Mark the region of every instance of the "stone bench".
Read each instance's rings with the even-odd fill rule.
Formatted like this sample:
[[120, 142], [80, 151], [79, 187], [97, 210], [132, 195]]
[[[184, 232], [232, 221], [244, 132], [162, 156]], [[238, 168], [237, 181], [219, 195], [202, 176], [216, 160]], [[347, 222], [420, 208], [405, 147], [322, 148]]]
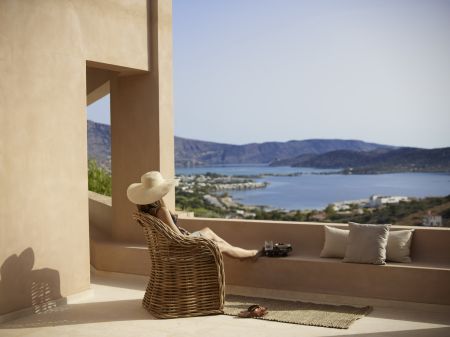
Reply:
[[[260, 249], [266, 239], [276, 242], [290, 242], [294, 249], [291, 255], [285, 258], [260, 257], [257, 262], [235, 260], [225, 257], [225, 268], [227, 285], [333, 295], [370, 298], [389, 300], [450, 305], [450, 229], [442, 228], [408, 227], [415, 229], [411, 250], [412, 263], [388, 263], [382, 266], [366, 264], [343, 263], [340, 259], [318, 257], [324, 242], [324, 224], [316, 223], [306, 223], [212, 219], [187, 218], [179, 220], [181, 226], [191, 231], [208, 227], [232, 244], [251, 249]], [[406, 227], [394, 226], [391, 230], [404, 229]], [[336, 225], [341, 228], [346, 228], [346, 225]]]
[[[265, 240], [292, 243], [294, 250], [288, 258], [274, 258], [262, 257], [256, 262], [243, 262], [225, 257], [226, 284], [232, 288], [242, 287], [249, 288], [256, 294], [259, 289], [265, 289], [288, 293], [317, 294], [388, 300], [450, 305], [450, 228], [407, 227], [415, 229], [411, 250], [412, 264], [390, 263], [383, 266], [344, 263], [339, 259], [319, 258], [324, 240], [324, 224], [311, 223], [189, 218], [180, 217], [179, 224], [192, 231], [208, 227], [232, 244], [246, 248], [260, 249]], [[90, 193], [90, 218], [91, 264], [98, 270], [147, 275], [151, 267], [147, 248], [144, 243], [130, 243], [113, 240], [110, 234], [111, 214], [111, 199]], [[406, 228], [393, 226], [393, 230]], [[345, 229], [347, 225], [335, 225]], [[134, 224], [130, 217], [130, 225]]]

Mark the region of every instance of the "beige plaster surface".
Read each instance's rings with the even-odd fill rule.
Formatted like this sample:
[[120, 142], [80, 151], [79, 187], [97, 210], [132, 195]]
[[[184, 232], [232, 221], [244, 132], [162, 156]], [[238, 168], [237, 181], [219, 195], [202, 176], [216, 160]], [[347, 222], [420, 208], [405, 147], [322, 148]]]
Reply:
[[[89, 191], [89, 225], [90, 231], [93, 230], [99, 231], [102, 235], [111, 238], [112, 214], [112, 206], [111, 197], [104, 196], [93, 192]], [[92, 234], [89, 238], [93, 239]]]
[[[149, 171], [158, 170], [166, 177], [174, 177], [174, 144], [172, 102], [172, 40], [171, 1], [152, 1], [150, 10], [151, 22], [149, 35], [152, 42], [150, 50], [150, 65], [151, 71], [147, 74], [114, 78], [110, 83], [111, 93], [112, 180], [113, 185], [112, 196], [112, 234], [115, 239], [127, 242], [145, 243], [140, 228], [134, 225], [132, 214], [137, 208], [126, 198], [126, 189], [131, 183], [140, 182], [140, 176]], [[174, 190], [165, 198], [169, 208], [174, 209]]]
[[[116, 122], [113, 131], [125, 143], [128, 135], [140, 132], [135, 141], [145, 147], [149, 134], [153, 145], [144, 153], [149, 157], [144, 166], [133, 162], [136, 154], [134, 147], [128, 148], [115, 157], [115, 193], [123, 193], [123, 187], [133, 178], [149, 169], [160, 169], [169, 174], [173, 173], [173, 148], [169, 139], [173, 135], [171, 101], [171, 0], [31, 0], [27, 1], [1, 0], [0, 5], [0, 259], [0, 314], [25, 308], [44, 300], [68, 296], [89, 288], [89, 220], [88, 216], [86, 95], [105, 83], [94, 85], [86, 65], [120, 73], [115, 81], [119, 86], [120, 110], [114, 109], [123, 118], [135, 118], [129, 128]], [[116, 234], [128, 239], [136, 239], [133, 230], [127, 235], [129, 221], [124, 226], [116, 219]], [[116, 204], [119, 210], [115, 215], [121, 219], [128, 219], [130, 204], [120, 211], [124, 198], [118, 197]], [[139, 79], [133, 79], [128, 75], [143, 73]], [[140, 125], [142, 116], [142, 128], [132, 128], [133, 123]], [[154, 55], [162, 56], [159, 60], [153, 59]]]
[[118, 336], [169, 336], [173, 337], [200, 336], [222, 337], [235, 336], [257, 337], [272, 336], [290, 336], [295, 337], [324, 336], [415, 337], [446, 337], [450, 335], [450, 312], [448, 307], [434, 309], [427, 307], [411, 309], [407, 308], [402, 309], [376, 306], [372, 313], [354, 323], [349, 329], [343, 330], [246, 319], [240, 319], [223, 315], [163, 320], [154, 319], [141, 305], [147, 278], [123, 274], [97, 272], [92, 277], [93, 296], [69, 303], [41, 314], [25, 317], [0, 325], [0, 336], [5, 337], [49, 337], [69, 336], [73, 337]]

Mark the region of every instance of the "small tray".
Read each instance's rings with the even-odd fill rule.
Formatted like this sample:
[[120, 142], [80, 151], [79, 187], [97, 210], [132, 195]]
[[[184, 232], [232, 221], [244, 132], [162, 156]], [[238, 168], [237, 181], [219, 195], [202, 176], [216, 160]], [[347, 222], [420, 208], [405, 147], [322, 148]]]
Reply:
[[291, 244], [279, 243], [275, 243], [273, 247], [273, 249], [269, 250], [264, 249], [264, 255], [268, 257], [286, 257], [292, 251], [292, 247]]

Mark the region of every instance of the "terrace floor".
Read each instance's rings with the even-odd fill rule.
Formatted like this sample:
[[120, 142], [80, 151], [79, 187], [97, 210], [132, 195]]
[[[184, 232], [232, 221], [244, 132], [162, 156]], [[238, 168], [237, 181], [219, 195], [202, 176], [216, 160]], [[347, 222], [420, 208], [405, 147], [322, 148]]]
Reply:
[[83, 336], [93, 337], [98, 336], [119, 337], [160, 336], [180, 337], [199, 336], [243, 336], [247, 337], [258, 336], [300, 336], [304, 337], [311, 336], [388, 336], [403, 337], [450, 336], [450, 308], [441, 306], [418, 306], [405, 308], [384, 306], [375, 306], [371, 314], [355, 322], [349, 329], [345, 330], [306, 326], [249, 319], [238, 319], [224, 315], [166, 320], [155, 319], [140, 305], [146, 284], [146, 278], [140, 276], [100, 272], [94, 272], [91, 280], [92, 290], [89, 295], [56, 307], [46, 312], [23, 317], [0, 325], [0, 337], [16, 337], [34, 336], [38, 337]]

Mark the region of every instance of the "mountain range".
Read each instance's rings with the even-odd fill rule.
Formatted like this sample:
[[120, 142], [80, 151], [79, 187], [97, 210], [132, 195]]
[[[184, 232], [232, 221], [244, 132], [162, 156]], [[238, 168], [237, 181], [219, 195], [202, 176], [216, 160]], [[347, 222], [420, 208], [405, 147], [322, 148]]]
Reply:
[[[399, 147], [366, 142], [358, 140], [324, 139], [295, 140], [284, 142], [269, 142], [238, 145], [226, 144], [175, 137], [175, 163], [177, 167], [205, 166], [243, 164], [264, 164], [274, 166], [310, 167], [330, 169], [344, 169], [345, 172], [360, 173], [399, 172], [409, 171], [450, 172], [450, 148], [430, 149]], [[94, 159], [103, 167], [109, 170], [111, 163], [110, 138], [110, 126], [88, 121], [88, 146], [89, 158]]]
[[366, 174], [377, 173], [400, 172], [450, 172], [450, 147], [434, 149], [425, 149], [404, 147], [390, 150], [357, 151], [341, 150], [333, 151], [318, 155], [300, 155], [294, 158], [272, 162], [271, 166], [313, 167], [317, 168], [330, 169], [341, 168], [346, 173], [355, 173]]
[[98, 123], [89, 120], [87, 121], [88, 155], [89, 159], [95, 159], [100, 166], [110, 171], [111, 169], [111, 140], [110, 125]]
[[342, 150], [361, 152], [367, 152], [379, 150], [388, 150], [394, 148], [389, 146], [371, 143], [355, 140], [342, 140], [338, 139], [328, 140], [321, 139], [295, 140], [284, 142], [274, 142], [254, 143], [242, 145], [237, 145], [225, 144], [194, 140], [179, 137], [175, 137], [175, 150], [176, 166], [183, 166], [226, 165], [237, 164], [268, 164], [279, 161], [292, 159], [298, 156], [305, 155], [319, 155], [333, 151]]

